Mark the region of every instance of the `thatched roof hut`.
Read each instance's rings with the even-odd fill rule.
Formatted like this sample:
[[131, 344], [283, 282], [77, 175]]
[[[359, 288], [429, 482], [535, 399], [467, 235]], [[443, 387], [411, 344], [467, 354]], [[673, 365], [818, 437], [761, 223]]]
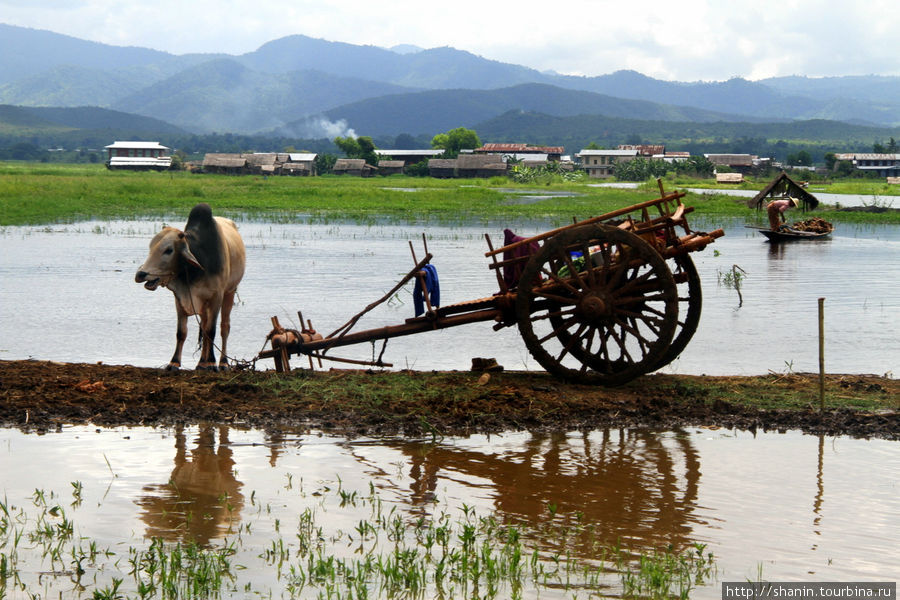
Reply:
[[817, 207], [819, 203], [815, 196], [808, 192], [799, 184], [792, 179], [784, 172], [783, 172], [771, 182], [747, 203], [750, 208], [754, 207], [758, 210], [763, 208], [768, 202], [775, 199], [792, 197], [800, 200], [802, 210], [811, 210]]
[[457, 159], [457, 176], [462, 177], [491, 177], [497, 175], [505, 175], [507, 170], [507, 166], [500, 155], [466, 154], [460, 154]]
[[405, 161], [401, 160], [380, 160], [378, 163], [379, 174], [381, 175], [402, 174], [405, 166]]
[[377, 168], [366, 163], [364, 159], [359, 159], [341, 158], [336, 160], [332, 170], [334, 174], [345, 174], [365, 177], [373, 175]]
[[247, 164], [247, 159], [238, 154], [228, 153], [207, 153], [204, 157], [202, 164], [203, 172], [212, 173], [236, 174], [243, 172]]
[[430, 159], [428, 162], [429, 176], [436, 178], [453, 178], [456, 172], [457, 160], [455, 159]]

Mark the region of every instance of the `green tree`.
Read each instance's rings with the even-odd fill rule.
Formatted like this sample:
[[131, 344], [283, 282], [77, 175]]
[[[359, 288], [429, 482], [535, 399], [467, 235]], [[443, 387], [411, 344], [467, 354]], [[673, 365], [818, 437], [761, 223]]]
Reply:
[[792, 166], [812, 166], [812, 158], [810, 153], [805, 150], [801, 150], [795, 153], [789, 153], [787, 156], [787, 163]]
[[331, 173], [337, 158], [334, 154], [325, 153], [323, 154], [317, 154], [315, 161], [314, 160], [317, 174], [324, 174]]
[[428, 160], [424, 159], [416, 163], [408, 165], [404, 168], [404, 173], [407, 175], [417, 177], [425, 177], [429, 175]]
[[440, 148], [445, 150], [444, 158], [455, 158], [462, 149], [475, 149], [482, 145], [475, 130], [460, 127], [451, 130], [445, 133], [441, 133], [434, 136], [431, 143], [432, 148]]
[[829, 152], [824, 155], [825, 164], [828, 171], [832, 171], [835, 169], [835, 165], [837, 160], [836, 154], [832, 152]]
[[378, 161], [376, 153], [376, 146], [370, 136], [362, 136], [355, 138], [350, 136], [346, 137], [337, 136], [334, 140], [334, 144], [345, 153], [348, 158], [362, 158], [369, 164], [373, 166], [377, 166]]
[[170, 169], [173, 170], [179, 171], [184, 169], [184, 166], [187, 161], [187, 156], [185, 152], [181, 150], [176, 150], [172, 155], [172, 159]]
[[842, 160], [837, 163], [837, 167], [835, 171], [838, 176], [845, 177], [849, 177], [853, 175], [854, 169], [852, 162], [847, 160]]
[[663, 160], [648, 159], [643, 157], [637, 157], [631, 160], [618, 162], [614, 165], [613, 173], [616, 178], [622, 181], [643, 181], [650, 178], [663, 177], [670, 168], [670, 164]]
[[880, 154], [888, 153], [884, 145], [879, 141], [874, 143], [873, 144], [873, 153]]
[[673, 163], [674, 169], [676, 173], [690, 175], [707, 178], [712, 177], [715, 170], [715, 165], [704, 156], [700, 155], [693, 155], [682, 161], [677, 161]]
[[886, 149], [888, 153], [897, 153], [898, 151], [898, 145], [894, 138], [890, 137], [889, 143], [887, 144]]

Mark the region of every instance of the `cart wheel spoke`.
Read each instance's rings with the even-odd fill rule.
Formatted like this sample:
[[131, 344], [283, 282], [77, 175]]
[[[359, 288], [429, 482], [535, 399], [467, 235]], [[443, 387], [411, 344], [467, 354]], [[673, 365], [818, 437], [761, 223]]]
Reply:
[[[666, 263], [653, 247], [632, 233], [607, 225], [593, 224], [566, 230], [547, 240], [541, 250], [530, 258], [524, 269], [521, 281], [533, 283], [519, 286], [516, 301], [516, 312], [519, 328], [528, 349], [542, 367], [562, 378], [612, 385], [621, 384], [650, 370], [663, 356], [673, 337], [678, 320], [678, 289]], [[571, 255], [581, 252], [580, 260]]]
[[702, 307], [702, 292], [700, 278], [695, 265], [690, 255], [685, 254], [672, 258], [667, 261], [675, 279], [678, 291], [679, 317], [674, 337], [668, 349], [653, 370], [657, 370], [667, 365], [677, 358], [686, 347], [696, 331], [699, 323]]

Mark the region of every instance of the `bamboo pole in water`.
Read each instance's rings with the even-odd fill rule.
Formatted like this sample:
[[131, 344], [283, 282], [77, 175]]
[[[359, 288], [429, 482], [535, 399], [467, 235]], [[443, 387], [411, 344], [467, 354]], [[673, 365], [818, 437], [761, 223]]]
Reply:
[[825, 298], [821, 297], [818, 300], [818, 319], [819, 341], [819, 386], [820, 412], [824, 412], [825, 402], [824, 403], [825, 394], [824, 389], [825, 377], [824, 354], [824, 304]]

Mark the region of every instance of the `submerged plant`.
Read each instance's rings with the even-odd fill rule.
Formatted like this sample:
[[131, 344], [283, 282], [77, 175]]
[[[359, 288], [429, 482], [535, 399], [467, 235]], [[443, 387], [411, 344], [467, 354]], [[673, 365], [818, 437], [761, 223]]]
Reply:
[[[268, 521], [268, 511], [255, 510], [255, 528], [269, 527], [270, 542], [263, 548], [246, 548], [240, 532], [250, 532], [250, 522], [238, 527], [238, 536], [202, 545], [191, 540], [173, 542], [157, 538], [136, 540], [127, 550], [103, 548], [77, 531], [75, 524], [54, 501], [57, 495], [36, 489], [31, 499], [37, 514], [14, 508], [4, 499], [0, 509], [0, 599], [7, 594], [44, 587], [43, 598], [65, 593], [66, 597], [99, 599], [128, 598], [171, 600], [258, 597], [340, 598], [520, 598], [533, 594], [570, 597], [622, 595], [655, 598], [687, 598], [696, 587], [709, 583], [716, 573], [714, 556], [698, 543], [681, 552], [673, 547], [641, 554], [603, 544], [581, 514], [565, 515], [555, 503], [548, 504], [545, 519], [536, 525], [491, 513], [482, 515], [471, 505], [439, 509], [437, 502], [428, 506], [431, 513], [411, 514], [397, 504], [385, 501], [371, 484], [367, 493], [345, 489], [340, 481], [335, 488], [322, 484], [309, 495], [301, 488], [298, 495], [308, 503], [296, 516], [292, 532], [278, 519]], [[343, 530], [332, 516], [339, 513], [367, 515], [353, 527]], [[297, 498], [297, 490], [289, 485], [285, 490]], [[261, 578], [269, 588], [257, 589]]]

